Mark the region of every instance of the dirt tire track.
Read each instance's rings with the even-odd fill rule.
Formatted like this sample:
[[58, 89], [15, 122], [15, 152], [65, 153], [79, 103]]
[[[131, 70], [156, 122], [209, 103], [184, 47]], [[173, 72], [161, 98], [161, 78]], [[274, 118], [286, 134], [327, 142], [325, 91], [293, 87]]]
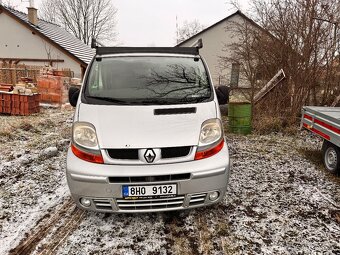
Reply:
[[167, 212], [163, 214], [164, 227], [164, 231], [166, 235], [167, 244], [166, 246], [167, 254], [173, 254], [177, 255], [184, 254], [189, 254], [198, 255], [197, 245], [195, 244], [197, 241], [193, 234], [185, 228], [185, 220], [188, 215], [187, 211], [182, 212]]
[[43, 244], [41, 248], [37, 248], [42, 251], [38, 254], [41, 255], [49, 255], [56, 254], [57, 250], [57, 249], [69, 235], [75, 231], [84, 217], [86, 212], [76, 207], [75, 207], [73, 211], [72, 211], [69, 219], [62, 225], [54, 231], [55, 235], [53, 235], [53, 239], [48, 243], [47, 244]]
[[[51, 214], [44, 215], [41, 220], [39, 220], [37, 225], [31, 231], [32, 234], [30, 234], [20, 242], [18, 246], [10, 250], [9, 255], [25, 255], [30, 254], [36, 249], [40, 242], [44, 239], [51, 233], [58, 231], [60, 231], [53, 236], [53, 241], [46, 245], [47, 248], [50, 253], [42, 253], [45, 254], [52, 254], [65, 238], [73, 232], [82, 220], [84, 216], [85, 212], [77, 208], [74, 203], [70, 197], [66, 199], [61, 207], [51, 215]], [[64, 220], [64, 224], [56, 230], [52, 230], [56, 225]]]
[[[199, 255], [210, 254], [238, 254], [238, 253], [229, 237], [231, 236], [230, 229], [228, 223], [227, 211], [231, 209], [222, 203], [219, 203], [211, 207], [196, 208], [188, 211], [164, 213], [163, 217], [165, 234], [167, 243], [165, 247], [168, 254], [174, 254], [178, 255], [185, 254]], [[192, 228], [185, 228], [189, 225]], [[210, 221], [214, 218], [214, 223]]]

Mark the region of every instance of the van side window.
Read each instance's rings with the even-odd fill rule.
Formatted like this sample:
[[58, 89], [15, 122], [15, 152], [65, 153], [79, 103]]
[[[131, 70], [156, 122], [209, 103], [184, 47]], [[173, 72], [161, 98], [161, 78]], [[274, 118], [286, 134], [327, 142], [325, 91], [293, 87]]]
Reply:
[[88, 83], [89, 87], [89, 91], [91, 91], [91, 93], [96, 94], [96, 91], [99, 91], [103, 89], [103, 80], [102, 76], [101, 67], [98, 63], [97, 61], [95, 62], [94, 62], [91, 70]]

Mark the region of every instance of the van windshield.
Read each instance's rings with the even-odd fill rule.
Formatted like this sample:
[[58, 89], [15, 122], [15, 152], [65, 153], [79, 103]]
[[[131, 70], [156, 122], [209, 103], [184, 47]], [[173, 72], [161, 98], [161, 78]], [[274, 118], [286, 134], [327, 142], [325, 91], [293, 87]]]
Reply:
[[108, 103], [119, 104], [174, 104], [193, 103], [209, 101], [212, 93], [207, 74], [204, 66], [202, 60], [198, 58], [188, 57], [150, 56], [129, 56], [123, 57], [117, 57], [103, 58], [94, 60], [86, 83], [85, 96], [86, 100], [93, 103], [100, 103], [104, 104]]

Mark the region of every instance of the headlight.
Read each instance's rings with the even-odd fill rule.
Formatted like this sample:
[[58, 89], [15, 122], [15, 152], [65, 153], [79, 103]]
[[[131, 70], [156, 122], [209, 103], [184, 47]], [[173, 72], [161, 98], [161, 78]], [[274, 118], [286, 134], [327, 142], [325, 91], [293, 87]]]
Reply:
[[93, 150], [97, 150], [99, 149], [97, 137], [95, 129], [93, 125], [89, 123], [85, 122], [75, 122], [73, 125], [73, 142], [78, 145], [85, 148]]
[[222, 129], [221, 123], [219, 119], [209, 119], [202, 124], [199, 141], [199, 147], [205, 147], [205, 146], [213, 144], [221, 139], [223, 134]]
[[219, 119], [210, 119], [205, 121], [204, 121], [202, 125], [200, 135], [199, 142], [196, 153], [195, 154], [195, 160], [199, 160], [207, 158], [212, 156], [216, 154], [221, 151], [224, 145], [223, 132], [221, 122]]

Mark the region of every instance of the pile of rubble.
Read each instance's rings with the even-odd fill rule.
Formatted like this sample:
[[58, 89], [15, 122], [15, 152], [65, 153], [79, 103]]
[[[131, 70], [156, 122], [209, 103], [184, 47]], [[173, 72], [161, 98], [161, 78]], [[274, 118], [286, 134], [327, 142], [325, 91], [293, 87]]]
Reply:
[[40, 77], [37, 78], [37, 82], [35, 84], [32, 79], [27, 77], [22, 77], [18, 83], [14, 85], [8, 84], [0, 83], [0, 113], [15, 115], [28, 115], [40, 112], [40, 103], [60, 106], [68, 103], [68, 89], [72, 86], [81, 86], [81, 80], [77, 78], [72, 78], [73, 75], [71, 71], [67, 70], [57, 70], [49, 68], [45, 68], [40, 71]]

